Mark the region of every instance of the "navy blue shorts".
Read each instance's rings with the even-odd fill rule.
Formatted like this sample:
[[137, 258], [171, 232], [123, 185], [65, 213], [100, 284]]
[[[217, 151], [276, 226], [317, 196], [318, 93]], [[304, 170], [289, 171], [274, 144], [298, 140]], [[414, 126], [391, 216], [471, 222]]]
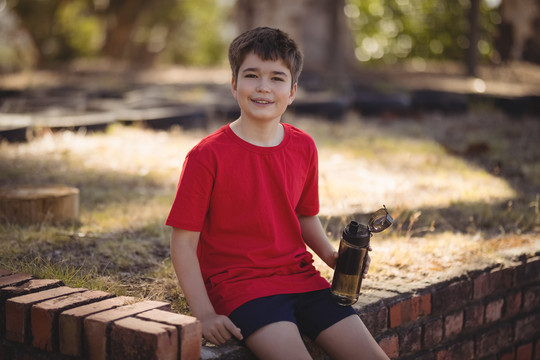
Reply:
[[257, 330], [266, 325], [282, 321], [288, 321], [296, 324], [301, 333], [313, 340], [324, 330], [347, 317], [356, 314], [355, 310], [350, 306], [343, 306], [338, 304], [331, 296], [330, 288], [306, 293], [276, 295], [255, 299], [244, 304], [233, 311], [229, 316], [235, 325], [240, 328], [244, 339], [246, 339]]

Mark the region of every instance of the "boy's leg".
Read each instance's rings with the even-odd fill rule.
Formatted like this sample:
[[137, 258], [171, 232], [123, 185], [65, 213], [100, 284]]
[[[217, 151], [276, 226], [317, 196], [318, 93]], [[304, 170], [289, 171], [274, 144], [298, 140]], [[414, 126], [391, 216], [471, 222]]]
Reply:
[[370, 333], [361, 320], [357, 315], [351, 315], [322, 331], [317, 337], [315, 341], [332, 359], [337, 360], [341, 359], [345, 360], [358, 359], [364, 359], [368, 360], [377, 359], [389, 359], [388, 357], [380, 347]]
[[304, 343], [296, 324], [288, 321], [280, 321], [265, 326], [259, 329], [249, 336], [245, 341], [248, 348], [255, 354], [258, 359], [265, 360], [275, 359], [278, 360], [288, 359], [293, 360], [310, 360], [312, 359]]

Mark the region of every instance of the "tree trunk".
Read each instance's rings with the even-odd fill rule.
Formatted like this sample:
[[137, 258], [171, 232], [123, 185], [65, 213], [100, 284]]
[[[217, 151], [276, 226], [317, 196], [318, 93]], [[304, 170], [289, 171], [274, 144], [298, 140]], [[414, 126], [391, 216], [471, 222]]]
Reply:
[[122, 59], [127, 55], [128, 49], [131, 42], [131, 38], [136, 26], [137, 22], [142, 11], [148, 2], [144, 0], [117, 0], [111, 2], [111, 6], [109, 10], [106, 37], [102, 52], [104, 55], [113, 59]]
[[500, 10], [501, 20], [498, 36], [496, 42], [497, 49], [502, 60], [525, 60], [537, 63], [540, 63], [540, 27], [540, 0], [502, 0]]
[[476, 77], [477, 73], [478, 47], [479, 34], [480, 30], [479, 27], [480, 5], [480, 0], [471, 0], [471, 6], [469, 12], [469, 47], [467, 57], [467, 75]]
[[44, 187], [24, 187], [4, 188], [0, 189], [0, 221], [19, 224], [39, 224], [45, 222], [60, 223], [78, 220], [79, 210], [79, 190], [75, 188], [63, 186], [46, 186]]
[[345, 90], [349, 85], [348, 81], [350, 73], [355, 70], [358, 64], [354, 56], [354, 43], [343, 12], [345, 0], [330, 1], [326, 0], [262, 0], [258, 1], [244, 0], [238, 0], [236, 10], [239, 33], [258, 26], [268, 26], [278, 28], [286, 32], [296, 40], [305, 54], [304, 67], [300, 85], [308, 90], [335, 89]]

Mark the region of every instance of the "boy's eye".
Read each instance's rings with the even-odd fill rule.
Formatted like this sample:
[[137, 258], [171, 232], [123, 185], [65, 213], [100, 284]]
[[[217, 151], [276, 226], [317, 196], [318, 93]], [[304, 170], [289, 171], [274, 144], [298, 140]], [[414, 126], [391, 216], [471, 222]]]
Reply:
[[283, 78], [279, 77], [273, 77], [272, 80], [277, 81], [285, 81]]
[[246, 74], [245, 77], [248, 78], [255, 78], [258, 77], [254, 74]]

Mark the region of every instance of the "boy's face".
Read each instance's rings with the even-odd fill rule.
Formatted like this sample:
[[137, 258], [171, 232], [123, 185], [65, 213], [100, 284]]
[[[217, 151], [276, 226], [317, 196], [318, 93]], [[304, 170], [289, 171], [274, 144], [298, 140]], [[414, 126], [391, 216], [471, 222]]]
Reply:
[[240, 107], [243, 119], [254, 121], [265, 121], [280, 120], [282, 115], [295, 98], [297, 88], [297, 84], [292, 85], [292, 79], [290, 70], [284, 64], [282, 60], [272, 61], [264, 61], [259, 57], [253, 53], [249, 53], [245, 58], [239, 69], [237, 79], [232, 79], [232, 92]]

